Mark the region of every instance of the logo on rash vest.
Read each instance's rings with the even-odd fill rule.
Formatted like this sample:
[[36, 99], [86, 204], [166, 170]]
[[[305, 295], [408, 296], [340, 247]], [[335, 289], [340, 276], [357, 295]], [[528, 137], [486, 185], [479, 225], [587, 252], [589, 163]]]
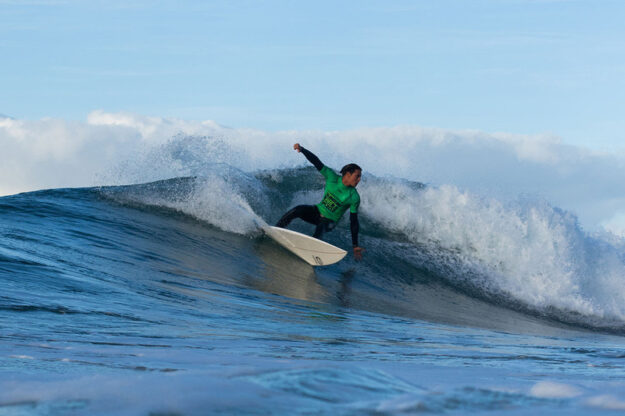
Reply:
[[340, 205], [340, 201], [331, 193], [327, 193], [325, 197], [323, 198], [322, 203], [330, 212], [335, 212], [339, 206]]

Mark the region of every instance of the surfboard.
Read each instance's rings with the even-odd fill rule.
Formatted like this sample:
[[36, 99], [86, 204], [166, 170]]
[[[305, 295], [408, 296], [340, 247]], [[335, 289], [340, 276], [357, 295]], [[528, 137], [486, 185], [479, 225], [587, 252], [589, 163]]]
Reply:
[[263, 227], [264, 232], [271, 238], [279, 244], [312, 266], [321, 266], [333, 264], [341, 260], [347, 253], [347, 251], [320, 240], [301, 233], [286, 229], [272, 226]]

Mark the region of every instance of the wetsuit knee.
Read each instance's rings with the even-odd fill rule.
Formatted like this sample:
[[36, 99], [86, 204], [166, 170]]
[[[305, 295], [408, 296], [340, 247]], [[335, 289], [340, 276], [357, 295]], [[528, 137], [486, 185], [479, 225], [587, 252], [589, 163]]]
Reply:
[[337, 223], [326, 218], [322, 217], [321, 216], [319, 224], [317, 226], [313, 235], [314, 238], [321, 238], [324, 233], [327, 232], [331, 231], [336, 227]]

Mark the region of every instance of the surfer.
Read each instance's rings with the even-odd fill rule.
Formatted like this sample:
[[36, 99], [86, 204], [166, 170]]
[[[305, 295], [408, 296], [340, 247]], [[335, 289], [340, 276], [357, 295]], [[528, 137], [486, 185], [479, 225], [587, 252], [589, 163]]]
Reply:
[[315, 167], [324, 177], [326, 181], [322, 201], [315, 205], [300, 205], [293, 208], [283, 215], [276, 225], [277, 227], [286, 228], [293, 219], [298, 218], [317, 226], [312, 237], [320, 239], [324, 232], [333, 230], [347, 209], [350, 208], [350, 225], [354, 256], [356, 260], [361, 260], [364, 249], [359, 246], [358, 241], [359, 224], [358, 217], [358, 209], [360, 202], [360, 198], [356, 188], [361, 178], [362, 170], [356, 163], [351, 163], [343, 167], [340, 172], [341, 176], [325, 165], [312, 153], [296, 142], [293, 147], [297, 152], [301, 152]]

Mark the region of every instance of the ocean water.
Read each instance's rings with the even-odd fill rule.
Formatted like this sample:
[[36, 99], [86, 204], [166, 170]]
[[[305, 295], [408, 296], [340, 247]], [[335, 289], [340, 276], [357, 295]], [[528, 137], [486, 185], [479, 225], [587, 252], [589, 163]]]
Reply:
[[[332, 414], [350, 415], [457, 414], [614, 414], [625, 410], [625, 256], [621, 239], [586, 232], [572, 213], [542, 200], [523, 198], [505, 200], [464, 191], [452, 184], [426, 185], [409, 178], [378, 176], [366, 172], [358, 189], [361, 195], [361, 243], [367, 250], [361, 263], [349, 256], [339, 264], [312, 269], [262, 234], [261, 226], [274, 223], [286, 209], [296, 204], [317, 202], [324, 182], [313, 167], [244, 168], [223, 148], [218, 157], [197, 164], [187, 154], [204, 141], [184, 139], [166, 144], [168, 159], [142, 154], [144, 163], [120, 163], [111, 175], [127, 178], [128, 185], [49, 189], [0, 197], [0, 415], [75, 415]], [[326, 237], [331, 244], [350, 245], [348, 220]], [[293, 222], [294, 230], [312, 232], [310, 225]]]

